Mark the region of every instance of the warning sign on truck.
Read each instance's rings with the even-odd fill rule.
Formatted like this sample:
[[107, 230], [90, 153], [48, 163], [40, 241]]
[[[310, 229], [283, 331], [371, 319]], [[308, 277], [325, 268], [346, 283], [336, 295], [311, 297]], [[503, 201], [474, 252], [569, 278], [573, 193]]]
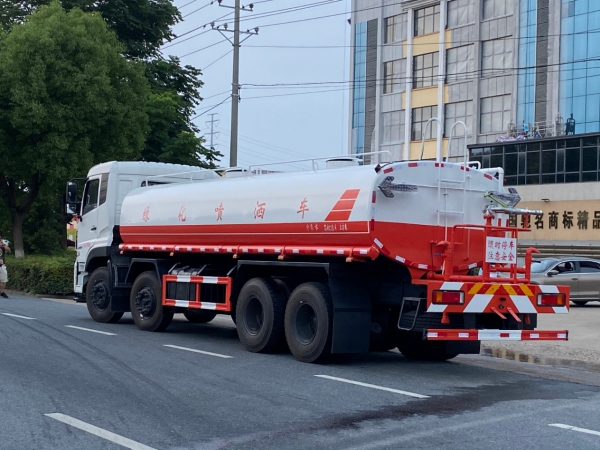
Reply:
[[517, 240], [514, 238], [488, 237], [486, 239], [486, 263], [492, 263], [515, 264], [517, 260]]

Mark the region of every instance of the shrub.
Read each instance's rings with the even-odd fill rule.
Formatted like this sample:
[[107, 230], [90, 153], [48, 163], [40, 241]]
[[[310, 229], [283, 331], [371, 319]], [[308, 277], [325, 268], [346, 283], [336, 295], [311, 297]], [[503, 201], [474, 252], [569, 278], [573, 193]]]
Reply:
[[9, 281], [6, 288], [34, 294], [55, 295], [67, 295], [73, 292], [73, 266], [76, 256], [75, 251], [68, 251], [56, 256], [27, 256], [18, 260], [13, 257], [8, 257], [6, 261], [7, 268], [9, 275]]

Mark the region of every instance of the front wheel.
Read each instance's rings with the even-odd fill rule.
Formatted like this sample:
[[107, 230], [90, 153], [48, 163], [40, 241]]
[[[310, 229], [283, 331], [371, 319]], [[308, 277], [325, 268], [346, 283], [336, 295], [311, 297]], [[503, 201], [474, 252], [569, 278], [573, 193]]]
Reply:
[[154, 272], [148, 270], [138, 276], [132, 286], [130, 300], [130, 308], [133, 319], [138, 328], [145, 331], [164, 331], [172, 321], [174, 312], [173, 308], [162, 306], [161, 286], [159, 281]]
[[114, 323], [120, 320], [123, 315], [123, 312], [110, 312], [111, 299], [110, 290], [109, 273], [107, 267], [100, 267], [93, 272], [87, 284], [86, 293], [86, 300], [87, 308], [91, 317], [96, 321], [102, 323]]
[[300, 285], [293, 291], [288, 302], [285, 313], [285, 334], [288, 345], [293, 355], [302, 362], [316, 363], [325, 362], [331, 357], [333, 314], [333, 308], [330, 291], [328, 285], [316, 282], [308, 282]]

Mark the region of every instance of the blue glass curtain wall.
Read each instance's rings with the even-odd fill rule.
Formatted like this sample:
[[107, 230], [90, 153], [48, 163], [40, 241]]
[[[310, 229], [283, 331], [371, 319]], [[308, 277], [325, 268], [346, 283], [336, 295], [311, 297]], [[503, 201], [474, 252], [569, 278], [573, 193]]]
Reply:
[[536, 60], [537, 7], [537, 0], [521, 0], [519, 14], [520, 14], [519, 27], [519, 67], [524, 69], [518, 70], [517, 122], [517, 126], [521, 126], [525, 123], [533, 123], [535, 115], [535, 84], [536, 74], [535, 70]]
[[363, 22], [355, 25], [354, 53], [353, 100], [352, 141], [352, 153], [357, 154], [364, 153], [365, 115], [366, 72], [367, 34], [367, 23]]
[[600, 48], [598, 44], [600, 37], [600, 0], [562, 0], [561, 19], [560, 111], [565, 119], [569, 117], [571, 113], [576, 121], [576, 133], [587, 133], [600, 131]]

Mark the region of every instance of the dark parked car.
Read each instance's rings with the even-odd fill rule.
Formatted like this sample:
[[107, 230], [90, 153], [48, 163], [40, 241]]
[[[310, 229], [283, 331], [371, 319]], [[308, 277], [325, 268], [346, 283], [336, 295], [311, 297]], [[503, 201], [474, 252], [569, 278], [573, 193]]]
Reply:
[[566, 257], [564, 258], [551, 258], [534, 261], [531, 268], [531, 281], [536, 284], [545, 285], [565, 285], [570, 287], [570, 300], [577, 305], [583, 306], [590, 301], [600, 301], [600, 261], [588, 258], [578, 257]]

